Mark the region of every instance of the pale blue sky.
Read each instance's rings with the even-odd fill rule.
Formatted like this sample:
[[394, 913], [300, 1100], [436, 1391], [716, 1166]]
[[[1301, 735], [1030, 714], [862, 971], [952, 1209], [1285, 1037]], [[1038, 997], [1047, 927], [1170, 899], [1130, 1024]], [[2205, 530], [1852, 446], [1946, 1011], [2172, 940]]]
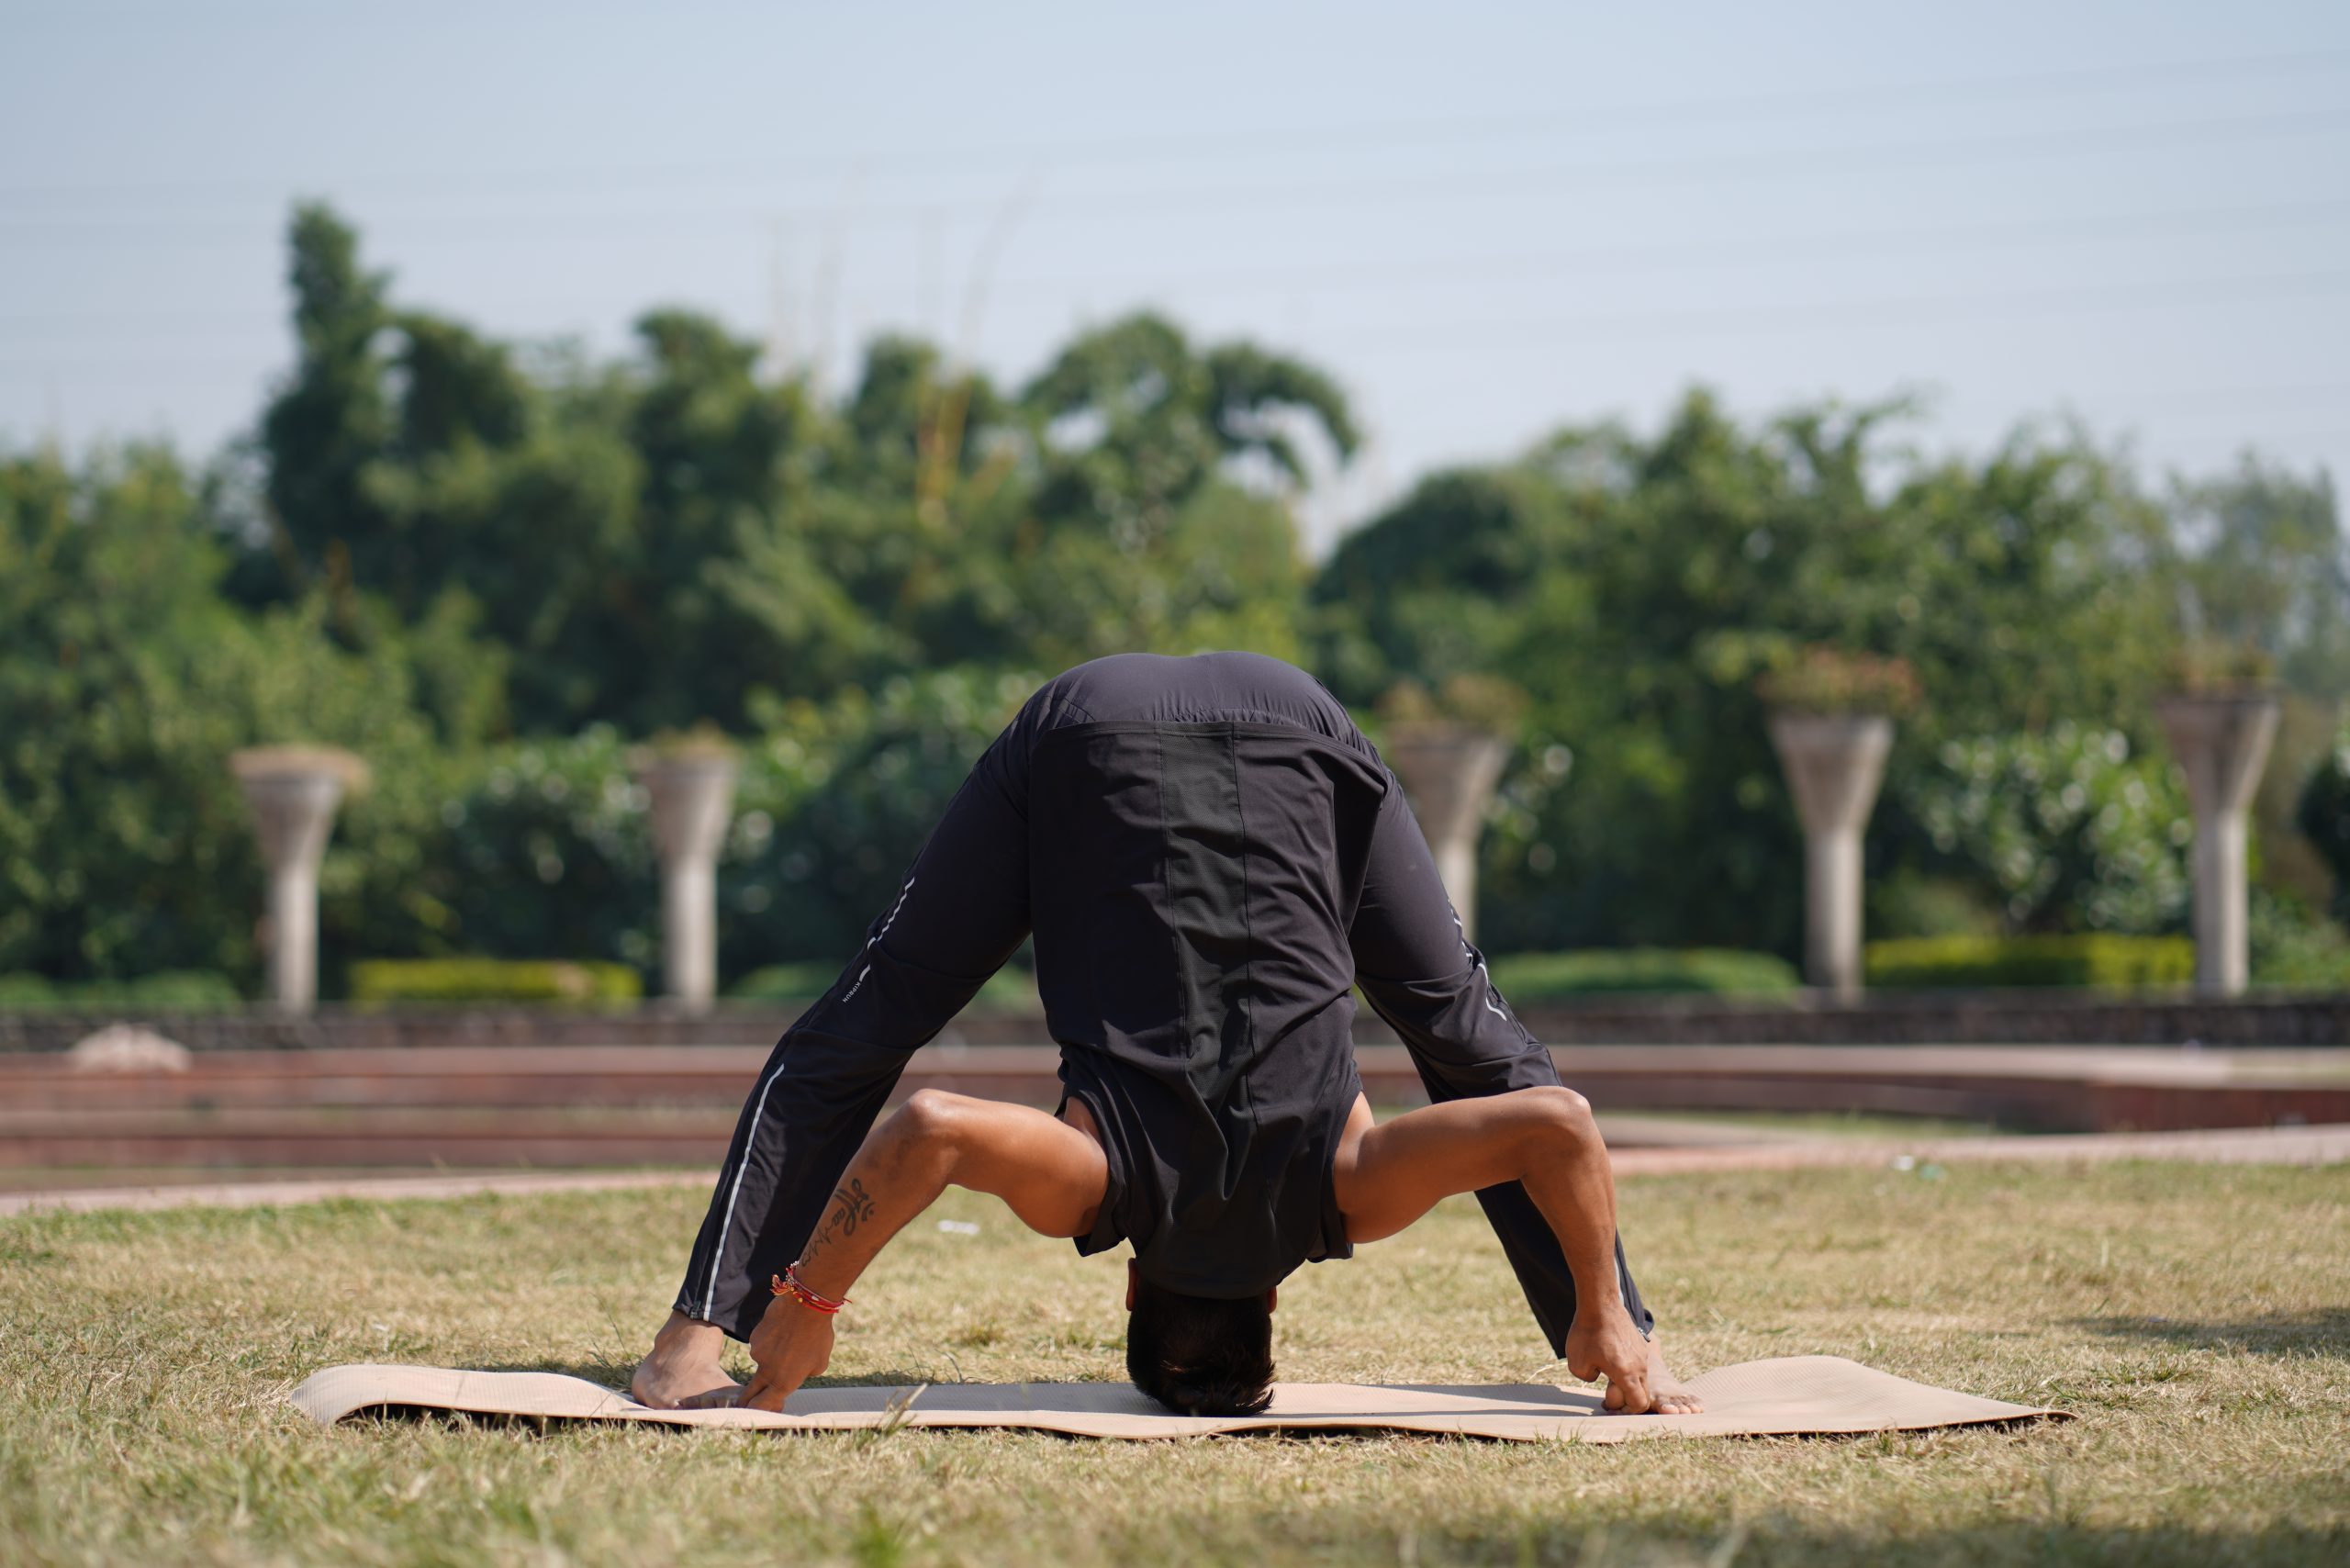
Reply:
[[1080, 324], [1150, 303], [1209, 337], [1247, 334], [1322, 363], [1356, 396], [1373, 442], [1351, 475], [1320, 487], [1308, 510], [1318, 539], [1436, 464], [1505, 454], [1561, 422], [1617, 414], [1648, 425], [1694, 380], [1751, 412], [1820, 395], [1933, 394], [1929, 443], [1980, 451], [2021, 418], [2073, 411], [2160, 470], [2214, 468], [2248, 442], [2303, 467], [2350, 462], [2350, 7], [2337, 3], [1581, 6], [793, 6], [779, 5], [0, 4], [0, 441], [164, 433], [201, 453], [249, 424], [286, 357], [280, 239], [290, 201], [322, 195], [353, 218], [404, 297], [508, 335], [621, 346], [632, 316], [655, 302], [700, 305], [841, 380], [856, 342], [879, 328], [923, 329], [1013, 380]]

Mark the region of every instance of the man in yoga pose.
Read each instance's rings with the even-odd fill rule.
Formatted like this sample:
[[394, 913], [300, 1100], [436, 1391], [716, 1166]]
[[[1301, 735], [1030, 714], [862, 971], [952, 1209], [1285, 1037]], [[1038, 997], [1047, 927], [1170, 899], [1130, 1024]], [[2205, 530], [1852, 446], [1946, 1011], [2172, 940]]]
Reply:
[[[1209, 1415], [1261, 1409], [1271, 1380], [1269, 1318], [1288, 1272], [1401, 1229], [1447, 1194], [1476, 1192], [1551, 1346], [1576, 1376], [1607, 1381], [1606, 1406], [1631, 1413], [1695, 1411], [1699, 1403], [1667, 1370], [1615, 1232], [1613, 1180], [1592, 1116], [1491, 985], [1481, 956], [1464, 938], [1400, 787], [1333, 697], [1304, 672], [1260, 655], [1117, 655], [1076, 667], [1043, 686], [978, 762], [849, 967], [781, 1039], [749, 1096], [672, 1312], [632, 1383], [647, 1405], [742, 1402], [773, 1409], [829, 1360], [833, 1314], [881, 1245], [951, 1183], [1000, 1195], [1028, 1226], [1093, 1253], [1130, 1241], [1128, 1368], [1138, 1388], [1175, 1408]], [[940, 1030], [1033, 930], [1037, 979], [1066, 1092], [1058, 1114], [924, 1091], [874, 1129], [909, 1056]], [[1356, 985], [1408, 1047], [1433, 1103], [1374, 1126], [1356, 1072], [1349, 1029]], [[739, 1389], [721, 1365], [726, 1336], [748, 1339], [758, 1373]]]

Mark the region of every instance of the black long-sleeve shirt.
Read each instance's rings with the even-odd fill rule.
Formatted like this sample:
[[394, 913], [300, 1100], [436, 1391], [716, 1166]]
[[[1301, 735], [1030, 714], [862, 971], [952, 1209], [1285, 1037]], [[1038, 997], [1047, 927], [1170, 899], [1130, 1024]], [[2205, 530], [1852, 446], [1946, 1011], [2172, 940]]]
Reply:
[[[912, 1051], [940, 1030], [1034, 930], [1038, 984], [1068, 1090], [1093, 1112], [1110, 1165], [1110, 1189], [1084, 1252], [1131, 1241], [1144, 1275], [1169, 1288], [1211, 1297], [1256, 1294], [1305, 1261], [1350, 1250], [1331, 1194], [1330, 1160], [1360, 1086], [1349, 1037], [1356, 986], [1406, 1044], [1433, 1100], [1448, 1100], [1560, 1081], [1547, 1051], [1520, 1026], [1462, 934], [1399, 785], [1333, 697], [1304, 672], [1264, 655], [1222, 653], [1179, 658], [1127, 654], [1079, 666], [1043, 686], [975, 766], [856, 959], [781, 1040], [746, 1103], [677, 1305], [745, 1337], [767, 1304], [761, 1282], [796, 1255]], [[1555, 1351], [1573, 1316], [1573, 1287], [1554, 1234], [1515, 1183], [1479, 1195]], [[1618, 1248], [1620, 1282], [1636, 1324], [1650, 1326]]]

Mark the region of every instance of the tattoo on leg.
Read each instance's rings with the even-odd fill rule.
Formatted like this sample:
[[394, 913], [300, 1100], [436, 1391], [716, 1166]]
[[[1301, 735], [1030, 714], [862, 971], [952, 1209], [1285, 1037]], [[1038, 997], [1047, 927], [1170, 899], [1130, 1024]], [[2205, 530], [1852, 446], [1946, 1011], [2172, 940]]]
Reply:
[[833, 1197], [833, 1205], [824, 1221], [801, 1254], [803, 1261], [812, 1258], [836, 1235], [852, 1236], [860, 1223], [871, 1216], [875, 1200], [867, 1193], [860, 1179], [852, 1178], [845, 1184], [836, 1188]]
[[874, 1201], [866, 1192], [860, 1179], [852, 1178], [844, 1187], [835, 1190], [834, 1200], [841, 1204], [843, 1234], [852, 1235], [862, 1221], [869, 1217], [874, 1208]]

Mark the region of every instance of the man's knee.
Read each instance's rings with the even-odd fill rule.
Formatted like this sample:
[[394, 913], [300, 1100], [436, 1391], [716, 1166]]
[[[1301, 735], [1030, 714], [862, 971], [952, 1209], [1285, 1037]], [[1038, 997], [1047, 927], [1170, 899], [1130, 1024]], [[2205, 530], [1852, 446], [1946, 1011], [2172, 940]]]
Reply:
[[934, 1088], [917, 1091], [878, 1126], [873, 1138], [878, 1152], [893, 1160], [919, 1160], [925, 1164], [953, 1159], [962, 1118], [963, 1098]]
[[1512, 1092], [1522, 1107], [1528, 1133], [1545, 1144], [1580, 1140], [1595, 1135], [1596, 1123], [1588, 1102], [1580, 1093], [1560, 1085], [1531, 1086]]
[[901, 1136], [922, 1142], [940, 1142], [951, 1137], [962, 1108], [962, 1098], [942, 1090], [926, 1088], [913, 1092], [891, 1119], [898, 1124]]

